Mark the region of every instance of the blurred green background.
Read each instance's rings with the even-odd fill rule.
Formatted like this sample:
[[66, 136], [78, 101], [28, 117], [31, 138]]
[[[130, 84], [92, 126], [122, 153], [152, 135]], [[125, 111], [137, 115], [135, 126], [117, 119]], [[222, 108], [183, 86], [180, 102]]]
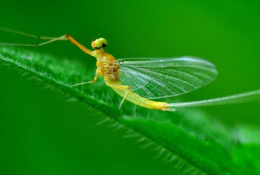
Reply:
[[[205, 99], [238, 93], [260, 88], [259, 76], [260, 52], [259, 46], [260, 38], [260, 2], [247, 0], [191, 1], [187, 0], [167, 1], [121, 1], [117, 0], [111, 1], [100, 0], [96, 1], [52, 1], [48, 0], [42, 1], [13, 1], [1, 0], [0, 5], [1, 26], [39, 35], [58, 36], [68, 33], [89, 48], [92, 39], [98, 36], [105, 37], [108, 41], [107, 51], [117, 58], [132, 57], [162, 57], [197, 56], [208, 60], [215, 64], [220, 72], [217, 80], [208, 86], [181, 97], [182, 101]], [[96, 124], [106, 118], [102, 114], [84, 105], [73, 102], [51, 90], [44, 88], [43, 84], [37, 85], [36, 81], [28, 81], [29, 77], [7, 66], [2, 65], [0, 71], [0, 174], [49, 174], [145, 174], [175, 174], [175, 166], [154, 159], [158, 152], [150, 149], [140, 149], [140, 144], [136, 143], [136, 139], [123, 139], [124, 132], [113, 132], [114, 128]], [[228, 106], [206, 109], [214, 117], [225, 125], [231, 126], [242, 125], [249, 125], [253, 127], [260, 127], [259, 102], [242, 105]], [[59, 42], [39, 48], [30, 48], [38, 52], [48, 53], [58, 57], [72, 59], [85, 64], [94, 75], [95, 67], [95, 59], [88, 56], [68, 42]], [[0, 42], [37, 43], [38, 41], [28, 38], [2, 32], [0, 32]]]

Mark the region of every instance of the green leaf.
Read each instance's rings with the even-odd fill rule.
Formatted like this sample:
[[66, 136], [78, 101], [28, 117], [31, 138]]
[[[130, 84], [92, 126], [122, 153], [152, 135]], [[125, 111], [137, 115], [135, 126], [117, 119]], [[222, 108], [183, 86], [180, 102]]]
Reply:
[[37, 53], [19, 48], [0, 48], [0, 59], [4, 66], [8, 65], [13, 68], [17, 68], [29, 73], [38, 79], [48, 83], [50, 86], [62, 91], [74, 98], [102, 112], [119, 127], [123, 127], [129, 130], [129, 134], [125, 137], [138, 137], [139, 141], [143, 143], [144, 147], [155, 147], [158, 153], [158, 157], [166, 162], [171, 162], [181, 174], [246, 174], [250, 168], [250, 174], [260, 174], [260, 160], [258, 159], [260, 155], [259, 138], [260, 131], [258, 129], [246, 126], [228, 127], [215, 120], [208, 114], [195, 108], [191, 109], [179, 109], [175, 112], [170, 112], [154, 111], [138, 107], [126, 101], [122, 110], [117, 109], [121, 98], [101, 81], [94, 84], [77, 87], [73, 87], [70, 85], [93, 79], [94, 70], [89, 70], [87, 65], [83, 65], [73, 60], [57, 58], [49, 55]]

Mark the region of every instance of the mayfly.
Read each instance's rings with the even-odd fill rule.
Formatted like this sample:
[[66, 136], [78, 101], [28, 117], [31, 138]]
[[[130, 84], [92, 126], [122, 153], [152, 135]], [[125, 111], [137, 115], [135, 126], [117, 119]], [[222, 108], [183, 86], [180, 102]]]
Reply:
[[68, 40], [81, 49], [81, 50], [97, 59], [97, 67], [94, 80], [73, 85], [72, 87], [96, 82], [99, 73], [104, 78], [106, 85], [110, 87], [123, 98], [120, 108], [125, 99], [137, 105], [150, 109], [166, 111], [175, 111], [175, 108], [180, 107], [219, 105], [230, 104], [234, 103], [247, 102], [259, 99], [260, 90], [257, 90], [239, 94], [218, 98], [199, 101], [174, 103], [158, 102], [152, 100], [176, 96], [190, 92], [208, 84], [216, 78], [218, 73], [215, 66], [208, 61], [193, 57], [185, 57], [164, 59], [162, 58], [144, 58], [122, 59], [116, 59], [110, 54], [103, 49], [107, 46], [107, 42], [105, 38], [94, 39], [91, 44], [93, 51], [89, 50], [74, 39], [74, 38], [67, 34], [57, 38], [38, 36], [14, 30], [4, 28], [0, 28], [0, 30], [38, 39], [44, 39], [48, 41], [37, 44], [24, 44], [4, 43], [0, 43], [0, 45], [38, 47], [60, 40]]

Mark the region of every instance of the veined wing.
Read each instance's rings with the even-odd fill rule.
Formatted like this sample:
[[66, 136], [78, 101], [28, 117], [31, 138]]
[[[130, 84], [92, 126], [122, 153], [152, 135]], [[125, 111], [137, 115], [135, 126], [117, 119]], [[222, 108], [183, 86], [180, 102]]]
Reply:
[[194, 90], [206, 85], [215, 79], [218, 73], [214, 65], [207, 61], [201, 59], [190, 57], [182, 57], [178, 58], [174, 58], [164, 59], [154, 58], [144, 59], [140, 58], [126, 59], [119, 59], [120, 69], [120, 82], [125, 85], [129, 85], [131, 90], [141, 96], [145, 98], [152, 99], [156, 99], [175, 96], [182, 94], [187, 93]]

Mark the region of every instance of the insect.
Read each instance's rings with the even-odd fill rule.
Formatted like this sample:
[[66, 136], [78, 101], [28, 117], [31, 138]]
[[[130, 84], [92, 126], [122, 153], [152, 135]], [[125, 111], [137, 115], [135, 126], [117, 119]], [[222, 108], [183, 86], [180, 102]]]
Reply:
[[208, 61], [193, 57], [167, 58], [169, 59], [157, 58], [142, 58], [116, 59], [110, 54], [106, 52], [104, 48], [107, 46], [107, 42], [105, 38], [94, 39], [91, 44], [93, 51], [89, 50], [78, 42], [71, 36], [67, 34], [57, 38], [38, 36], [18, 31], [5, 28], [0, 28], [0, 30], [38, 39], [44, 39], [48, 41], [37, 44], [26, 44], [4, 43], [0, 43], [0, 45], [13, 46], [17, 46], [38, 47], [60, 40], [68, 40], [86, 53], [96, 58], [97, 60], [97, 67], [93, 81], [83, 82], [78, 84], [72, 85], [73, 87], [96, 82], [99, 73], [104, 78], [106, 85], [110, 87], [123, 98], [119, 106], [121, 107], [124, 101], [127, 100], [137, 105], [150, 109], [165, 111], [175, 111], [175, 108], [182, 107], [198, 106], [221, 105], [259, 100], [260, 90], [257, 90], [239, 94], [218, 98], [199, 101], [175, 103], [170, 103], [154, 101], [154, 99], [157, 99], [176, 96], [190, 92], [208, 84], [216, 78], [218, 73], [214, 65]]

